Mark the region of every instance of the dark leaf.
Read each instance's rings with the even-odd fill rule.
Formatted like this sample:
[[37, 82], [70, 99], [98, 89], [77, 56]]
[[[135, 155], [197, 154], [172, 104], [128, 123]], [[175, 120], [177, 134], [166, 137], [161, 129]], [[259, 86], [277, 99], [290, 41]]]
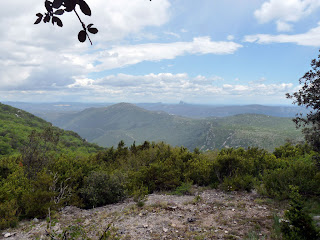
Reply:
[[49, 22], [50, 20], [50, 15], [48, 14], [46, 14], [43, 20], [45, 23]]
[[39, 17], [38, 18], [35, 22], [34, 24], [39, 24], [41, 21], [43, 17], [44, 16], [40, 13], [39, 13], [35, 15]]
[[87, 27], [88, 29], [92, 27], [94, 24], [89, 24]]
[[52, 7], [52, 2], [51, 2], [47, 0], [45, 2], [45, 6], [48, 12], [52, 12], [53, 8]]
[[61, 22], [60, 18], [53, 16], [52, 21], [53, 25], [55, 23], [60, 27], [64, 26], [63, 25], [62, 20]]
[[60, 8], [63, 2], [63, 0], [54, 0], [52, 4], [52, 7], [57, 9]]
[[79, 3], [81, 11], [86, 15], [91, 16], [91, 10], [87, 3], [83, 0], [79, 0]]
[[81, 30], [78, 35], [78, 38], [80, 42], [85, 42], [86, 40], [86, 31], [82, 30]]
[[88, 28], [88, 31], [93, 34], [94, 34], [98, 33], [98, 29], [96, 28]]
[[56, 15], [61, 15], [65, 12], [64, 11], [63, 9], [60, 9], [56, 11], [53, 13]]
[[66, 10], [65, 8], [65, 11], [70, 12], [74, 10], [76, 5], [76, 0], [65, 0], [64, 2]]

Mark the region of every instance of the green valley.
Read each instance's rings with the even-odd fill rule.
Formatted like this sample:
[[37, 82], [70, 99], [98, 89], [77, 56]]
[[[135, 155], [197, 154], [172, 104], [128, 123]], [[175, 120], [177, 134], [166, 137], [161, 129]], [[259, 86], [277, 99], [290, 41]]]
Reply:
[[236, 147], [258, 147], [273, 151], [275, 147], [285, 143], [288, 140], [292, 142], [298, 142], [303, 140], [301, 131], [296, 129], [294, 124], [290, 118], [273, 117], [259, 114], [243, 114], [232, 116], [216, 118], [193, 119], [174, 115], [158, 111], [149, 111], [132, 104], [126, 103], [120, 103], [111, 106], [100, 108], [89, 108], [77, 113], [63, 114], [60, 117], [53, 119], [53, 123], [61, 128], [74, 131], [90, 142], [96, 143], [102, 146], [116, 146], [122, 139], [128, 147], [134, 142], [140, 144], [147, 140], [158, 142], [163, 141], [174, 146], [184, 146], [191, 150], [198, 148], [202, 150], [209, 150]]

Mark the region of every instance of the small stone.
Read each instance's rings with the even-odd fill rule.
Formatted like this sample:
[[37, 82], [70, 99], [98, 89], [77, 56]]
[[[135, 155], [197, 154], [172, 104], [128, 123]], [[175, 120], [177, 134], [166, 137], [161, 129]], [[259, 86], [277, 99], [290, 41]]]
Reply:
[[314, 216], [313, 219], [315, 221], [320, 221], [320, 216]]
[[144, 228], [148, 228], [148, 224], [144, 224], [143, 226]]
[[11, 233], [5, 233], [4, 236], [4, 238], [8, 238], [11, 237]]
[[34, 223], [39, 223], [40, 222], [39, 219], [35, 218], [32, 220]]
[[167, 209], [173, 211], [175, 211], [177, 208], [177, 206], [168, 206]]
[[220, 230], [216, 230], [214, 232], [216, 233]]
[[233, 211], [235, 211], [234, 207], [232, 210]]
[[224, 231], [226, 235], [227, 233], [228, 235], [228, 231]]
[[163, 230], [165, 233], [169, 231], [168, 230], [167, 228], [163, 228]]
[[176, 224], [172, 223], [171, 227], [172, 225], [172, 227], [176, 227]]

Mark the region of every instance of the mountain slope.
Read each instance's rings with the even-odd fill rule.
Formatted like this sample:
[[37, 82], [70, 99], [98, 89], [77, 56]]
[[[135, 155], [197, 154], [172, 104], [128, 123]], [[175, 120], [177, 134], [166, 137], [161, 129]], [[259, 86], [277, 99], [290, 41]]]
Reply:
[[79, 113], [66, 115], [53, 123], [65, 129], [72, 130], [78, 133], [89, 141], [97, 143], [103, 146], [117, 145], [120, 140], [124, 140], [128, 144], [135, 142], [140, 143], [146, 140], [155, 141], [164, 141], [173, 145], [183, 145], [192, 148], [194, 144], [190, 143], [190, 134], [194, 136], [204, 136], [207, 128], [207, 124], [201, 124], [196, 120], [189, 119], [167, 114], [163, 112], [151, 112], [138, 107], [132, 104], [122, 103], [103, 108], [93, 108], [87, 109]]
[[267, 149], [271, 151], [281, 144], [285, 143], [286, 139], [290, 139], [294, 141], [302, 140], [302, 136], [299, 130], [296, 130], [292, 121], [288, 118], [280, 118], [254, 114], [246, 114], [222, 118], [192, 119], [168, 114], [164, 112], [159, 112], [149, 111], [128, 103], [121, 103], [103, 108], [90, 108], [78, 113], [72, 114], [67, 114], [54, 121], [55, 124], [62, 128], [74, 131], [91, 142], [97, 143], [102, 146], [116, 146], [120, 140], [124, 140], [127, 145], [131, 145], [135, 140], [137, 144], [146, 140], [151, 141], [164, 141], [172, 145], [184, 146], [192, 150], [197, 147], [203, 150], [212, 149], [218, 149], [226, 147], [253, 147], [255, 146]]
[[[52, 124], [25, 111], [0, 103], [0, 155], [6, 155], [11, 153], [18, 152], [23, 146], [27, 144], [28, 137], [33, 130], [40, 132], [47, 128], [52, 126]], [[61, 129], [54, 127], [55, 132], [58, 132], [60, 136], [60, 140], [61, 148], [68, 148], [68, 150], [75, 151], [81, 149], [81, 151], [95, 151], [101, 148], [93, 144], [88, 143], [80, 137], [77, 133], [69, 131], [65, 131]]]
[[305, 108], [294, 106], [267, 106], [255, 104], [249, 105], [229, 105], [225, 106], [205, 105], [189, 104], [181, 102], [180, 104], [147, 103], [136, 104], [145, 109], [152, 111], [163, 111], [172, 114], [188, 117], [195, 118], [218, 117], [224, 117], [231, 116], [239, 114], [261, 114], [273, 116], [278, 117], [295, 117], [296, 113], [300, 112], [304, 114], [308, 112]]

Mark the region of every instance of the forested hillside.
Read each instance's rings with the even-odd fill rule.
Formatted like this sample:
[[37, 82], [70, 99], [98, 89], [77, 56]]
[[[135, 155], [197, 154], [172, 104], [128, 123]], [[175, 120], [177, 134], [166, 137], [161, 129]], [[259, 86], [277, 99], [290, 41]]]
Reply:
[[65, 131], [56, 127], [52, 127], [52, 124], [25, 111], [0, 103], [0, 155], [6, 155], [16, 153], [20, 151], [21, 149], [27, 145], [29, 140], [28, 137], [32, 132], [32, 131], [41, 132], [48, 128], [52, 128], [56, 135], [58, 135], [60, 139], [58, 148], [66, 150], [67, 147], [69, 151], [79, 151], [92, 152], [96, 151], [101, 148], [96, 145], [88, 143], [83, 139], [76, 133], [71, 131]]
[[202, 150], [206, 150], [221, 149], [227, 147], [257, 147], [264, 148], [270, 151], [289, 140], [296, 142], [303, 140], [301, 132], [295, 128], [295, 126], [291, 119], [253, 114], [246, 114], [220, 118], [194, 119], [182, 117], [158, 111], [149, 111], [128, 103], [122, 103], [102, 108], [90, 108], [80, 112], [72, 114], [64, 114], [52, 122], [61, 128], [74, 131], [87, 140], [98, 144], [102, 146], [116, 146], [122, 139], [127, 146], [134, 143], [141, 144], [146, 140], [151, 142], [153, 141], [157, 142], [162, 141], [174, 146], [184, 146], [191, 150], [198, 148]]

